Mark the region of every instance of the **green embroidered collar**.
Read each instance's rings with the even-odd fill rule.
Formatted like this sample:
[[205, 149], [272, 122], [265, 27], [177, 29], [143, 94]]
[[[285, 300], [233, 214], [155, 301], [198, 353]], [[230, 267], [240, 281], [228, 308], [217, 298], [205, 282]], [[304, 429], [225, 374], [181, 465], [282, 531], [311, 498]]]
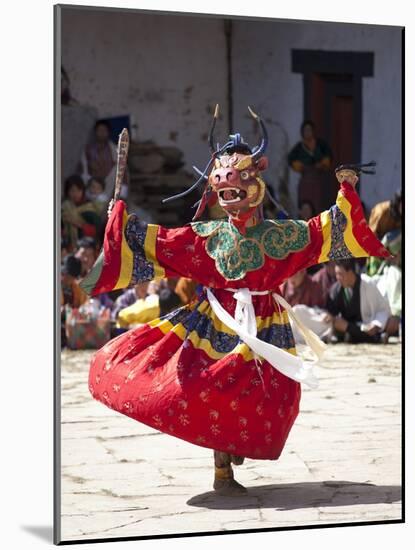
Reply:
[[285, 259], [289, 253], [299, 251], [305, 248], [310, 242], [309, 229], [306, 222], [293, 220], [280, 220], [276, 221], [266, 220], [255, 226], [247, 228], [246, 235], [242, 235], [233, 224], [226, 220], [215, 220], [208, 222], [196, 222], [191, 224], [193, 231], [201, 237], [207, 237], [205, 246], [207, 254], [214, 259], [217, 270], [226, 280], [238, 280], [243, 278], [247, 272], [259, 269], [265, 264], [264, 255], [277, 260]]

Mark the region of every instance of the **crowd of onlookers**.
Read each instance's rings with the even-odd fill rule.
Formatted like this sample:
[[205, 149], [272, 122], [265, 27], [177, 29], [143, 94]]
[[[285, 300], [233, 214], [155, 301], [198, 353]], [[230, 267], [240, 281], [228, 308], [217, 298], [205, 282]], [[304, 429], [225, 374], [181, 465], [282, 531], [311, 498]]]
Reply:
[[[368, 224], [391, 254], [390, 258], [351, 259], [328, 262], [319, 268], [313, 267], [309, 271], [301, 270], [283, 284], [281, 288], [282, 294], [303, 322], [324, 340], [328, 342], [388, 342], [390, 336], [401, 337], [402, 312], [401, 234], [402, 199], [400, 193], [396, 193], [393, 199], [375, 205], [370, 214]], [[300, 334], [295, 334], [299, 342], [302, 338]]]
[[[95, 125], [90, 139], [83, 152], [76, 172], [65, 180], [61, 210], [61, 337], [62, 347], [66, 346], [77, 349], [88, 347], [98, 347], [111, 337], [134, 326], [150, 321], [181, 305], [188, 303], [194, 296], [196, 284], [184, 278], [140, 283], [128, 290], [101, 294], [93, 298], [88, 297], [79, 284], [81, 279], [87, 274], [94, 264], [102, 246], [109, 202], [114, 190], [117, 150], [110, 138], [110, 127], [106, 121], [98, 121]], [[126, 199], [128, 188], [128, 169], [121, 187], [121, 198]]]
[[63, 257], [61, 271], [61, 345], [80, 350], [85, 347], [97, 348], [111, 338], [129, 329], [151, 321], [193, 300], [196, 296], [196, 283], [183, 277], [137, 283], [133, 288], [103, 293], [91, 298], [80, 288], [79, 281], [92, 267], [98, 256], [97, 242], [91, 237], [83, 237], [78, 241], [76, 249]]
[[[92, 237], [98, 241], [102, 241], [103, 233], [106, 221], [107, 206], [110, 199], [113, 195], [115, 178], [117, 153], [116, 147], [110, 138], [110, 125], [105, 121], [97, 121], [94, 127], [91, 138], [83, 151], [78, 167], [75, 173], [67, 178], [64, 184], [61, 217], [61, 232], [63, 241], [70, 251], [74, 250], [80, 237], [87, 236]], [[128, 170], [121, 187], [120, 198], [126, 198], [127, 194]]]
[[93, 237], [85, 236], [78, 240], [75, 250], [68, 252], [62, 247], [61, 284], [61, 339], [62, 347], [67, 346], [74, 349], [81, 349], [85, 347], [98, 347], [121, 332], [148, 322], [190, 302], [196, 295], [196, 283], [186, 278], [168, 279], [138, 283], [133, 288], [103, 293], [91, 298], [81, 288], [79, 282], [93, 266], [99, 254], [98, 242]]
[[[282, 294], [293, 308], [298, 317], [324, 341], [330, 343], [342, 342], [359, 343], [387, 343], [390, 336], [400, 337], [401, 313], [401, 268], [394, 263], [388, 264], [388, 270], [393, 269], [395, 273], [392, 279], [385, 272], [371, 277], [367, 273], [366, 265], [354, 259], [327, 262], [316, 273], [311, 274], [304, 270], [300, 271], [286, 281], [281, 288]], [[294, 326], [296, 341], [301, 343], [302, 337]]]

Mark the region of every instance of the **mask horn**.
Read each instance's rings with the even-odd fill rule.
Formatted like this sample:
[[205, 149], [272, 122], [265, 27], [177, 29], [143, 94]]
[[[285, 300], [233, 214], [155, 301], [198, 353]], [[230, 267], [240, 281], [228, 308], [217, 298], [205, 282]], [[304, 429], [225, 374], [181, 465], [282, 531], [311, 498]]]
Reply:
[[219, 104], [216, 104], [215, 108], [214, 115], [210, 131], [208, 140], [210, 148], [212, 153], [216, 152], [216, 150], [214, 144], [214, 132], [216, 124], [216, 122], [219, 116]]
[[256, 160], [262, 156], [265, 152], [267, 148], [268, 144], [268, 133], [264, 123], [260, 117], [248, 106], [248, 110], [252, 117], [256, 120], [259, 125], [261, 129], [262, 135], [262, 139], [260, 145], [254, 149], [252, 156], [253, 159]]
[[[375, 168], [374, 167], [376, 166], [376, 162], [374, 161], [370, 161], [369, 163], [363, 164], [360, 165], [361, 171], [362, 173], [369, 174], [375, 174], [376, 172]], [[365, 168], [373, 168], [371, 169], [367, 169]]]
[[205, 183], [208, 178], [208, 173], [213, 163], [214, 159], [213, 157], [208, 163], [204, 171], [202, 172], [197, 169], [197, 171], [200, 175], [199, 179], [188, 189], [180, 193], [173, 196], [167, 197], [169, 198], [162, 199], [162, 203], [167, 203], [177, 199], [185, 197], [198, 187], [200, 184]]

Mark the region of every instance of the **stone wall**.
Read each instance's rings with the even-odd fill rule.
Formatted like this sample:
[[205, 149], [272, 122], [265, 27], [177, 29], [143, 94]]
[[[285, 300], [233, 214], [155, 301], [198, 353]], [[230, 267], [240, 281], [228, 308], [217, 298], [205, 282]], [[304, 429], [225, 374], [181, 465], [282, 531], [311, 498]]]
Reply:
[[79, 105], [71, 106], [66, 106], [62, 105], [61, 110], [61, 146], [62, 168], [62, 185], [66, 178], [76, 172], [78, 167], [82, 152], [90, 136], [91, 129], [97, 118], [97, 110], [92, 107]]
[[[377, 175], [371, 178], [367, 177], [360, 190], [363, 201], [370, 207], [376, 202], [390, 198], [401, 184], [401, 29], [396, 27], [279, 21], [268, 22], [258, 21], [237, 21], [233, 27], [233, 79], [236, 83], [233, 94], [234, 115], [242, 132], [246, 134], [248, 139], [254, 139], [253, 126], [247, 112], [247, 104], [253, 104], [268, 121], [270, 137], [270, 160], [269, 179], [276, 183], [287, 177], [285, 158], [288, 151], [299, 139], [299, 131], [303, 118], [303, 76], [291, 71], [291, 49], [311, 49], [331, 51], [358, 51], [374, 53], [374, 77], [363, 78], [362, 103], [362, 161], [375, 159], [378, 163]], [[298, 177], [290, 170], [289, 177], [291, 193], [295, 189]]]
[[209, 154], [206, 140], [215, 104], [220, 102], [222, 117], [221, 127], [225, 138], [227, 131], [227, 66], [225, 37], [223, 20], [180, 16], [65, 8], [62, 17], [62, 63], [70, 78], [72, 95], [81, 103], [96, 108], [100, 118], [130, 114], [133, 127], [132, 138], [141, 141], [152, 140], [160, 145], [174, 146], [185, 152], [186, 164], [190, 170], [193, 163], [205, 165]]
[[[193, 163], [203, 167], [209, 155], [206, 140], [215, 103], [221, 104], [221, 119], [218, 125], [218, 139], [225, 140], [228, 130], [228, 67], [225, 28], [223, 19], [180, 15], [168, 15], [64, 8], [62, 20], [62, 62], [70, 77], [72, 94], [81, 104], [92, 106], [101, 118], [129, 114], [132, 122], [132, 138], [140, 143], [150, 140], [160, 146], [173, 146], [184, 152], [184, 169], [190, 173]], [[388, 199], [401, 184], [401, 30], [396, 27], [279, 21], [235, 20], [233, 24], [231, 65], [233, 118], [235, 127], [251, 142], [257, 141], [256, 128], [248, 114], [247, 105], [251, 105], [267, 119], [270, 136], [270, 167], [266, 179], [277, 189], [284, 183], [294, 196], [298, 177], [288, 170], [285, 160], [287, 152], [299, 138], [299, 129], [303, 115], [303, 88], [302, 75], [291, 72], [291, 49], [313, 49], [349, 51], [368, 51], [374, 53], [374, 76], [363, 80], [362, 159], [378, 161], [377, 175], [361, 184], [361, 196], [369, 208], [378, 201]]]

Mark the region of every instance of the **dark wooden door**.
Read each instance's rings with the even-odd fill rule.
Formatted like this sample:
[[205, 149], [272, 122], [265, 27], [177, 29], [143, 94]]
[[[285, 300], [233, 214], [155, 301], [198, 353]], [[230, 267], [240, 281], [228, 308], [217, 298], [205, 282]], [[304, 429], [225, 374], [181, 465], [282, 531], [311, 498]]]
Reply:
[[350, 162], [356, 162], [360, 157], [361, 114], [360, 109], [360, 87], [357, 87], [352, 74], [337, 74], [311, 73], [310, 78], [310, 84], [308, 88], [309, 97], [305, 99], [308, 106], [308, 116], [316, 125], [317, 135], [329, 143], [333, 156], [331, 173], [326, 177], [321, 208], [327, 208], [334, 202], [337, 194], [338, 184], [334, 174], [334, 168], [339, 164]]
[[[308, 50], [292, 49], [292, 72], [303, 74], [304, 96], [304, 119], [314, 119], [321, 137], [326, 139], [332, 147], [335, 157], [333, 164], [333, 170], [337, 163], [344, 163], [349, 161], [361, 162], [362, 123], [362, 77], [374, 77], [374, 52]], [[326, 179], [323, 205], [328, 207], [335, 196], [338, 186], [332, 170]]]

